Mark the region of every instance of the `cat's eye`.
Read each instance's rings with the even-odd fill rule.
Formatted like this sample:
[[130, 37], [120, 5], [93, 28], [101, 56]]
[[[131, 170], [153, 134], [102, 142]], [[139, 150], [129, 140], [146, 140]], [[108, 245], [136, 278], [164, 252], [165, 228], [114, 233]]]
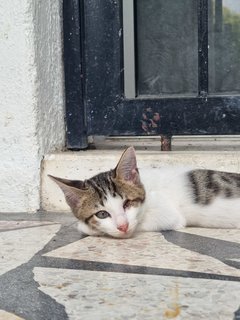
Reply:
[[111, 216], [110, 215], [107, 211], [100, 211], [95, 214], [99, 219], [104, 219]]
[[123, 204], [123, 208], [124, 210], [130, 207], [131, 205], [131, 201], [127, 199], [128, 200], [125, 200]]

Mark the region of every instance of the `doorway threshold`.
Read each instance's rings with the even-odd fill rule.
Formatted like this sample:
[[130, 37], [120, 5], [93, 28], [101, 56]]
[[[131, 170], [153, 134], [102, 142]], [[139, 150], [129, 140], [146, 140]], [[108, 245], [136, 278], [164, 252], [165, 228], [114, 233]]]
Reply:
[[[206, 141], [204, 141], [204, 146], [202, 146], [202, 140], [198, 137], [199, 140], [194, 140], [194, 148], [192, 148], [192, 140], [188, 139], [187, 144], [178, 137], [173, 142], [174, 151], [166, 152], [160, 152], [159, 142], [156, 138], [152, 139], [125, 138], [121, 139], [115, 138], [109, 138], [105, 139], [103, 144], [96, 144], [96, 149], [91, 149], [84, 151], [69, 151], [52, 153], [45, 156], [42, 163], [41, 180], [41, 208], [46, 211], [70, 212], [62, 193], [58, 187], [48, 176], [48, 174], [63, 178], [78, 180], [83, 180], [101, 172], [112, 169], [116, 166], [123, 151], [127, 146], [134, 145], [136, 150], [138, 166], [141, 175], [141, 168], [146, 167], [183, 166], [233, 172], [240, 172], [240, 155], [239, 140], [233, 138], [226, 140], [222, 139], [214, 141], [215, 147], [209, 142], [209, 148], [206, 148]], [[195, 147], [199, 142], [199, 148]], [[181, 143], [185, 146], [180, 148]]]
[[[171, 151], [236, 151], [240, 150], [240, 135], [197, 135], [199, 136], [193, 135], [195, 136], [171, 136]], [[134, 146], [138, 150], [161, 151], [161, 144], [162, 136], [116, 136], [112, 137], [100, 136], [89, 136], [89, 143], [92, 148], [99, 150], [119, 150], [126, 147], [130, 146]]]

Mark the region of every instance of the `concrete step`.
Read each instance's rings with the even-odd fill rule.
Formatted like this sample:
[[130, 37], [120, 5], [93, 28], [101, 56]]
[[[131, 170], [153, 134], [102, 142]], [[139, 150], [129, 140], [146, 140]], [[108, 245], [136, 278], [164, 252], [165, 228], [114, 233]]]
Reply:
[[[62, 193], [58, 186], [47, 176], [47, 174], [70, 179], [78, 179], [82, 180], [90, 177], [102, 171], [105, 171], [115, 167], [125, 147], [129, 145], [135, 145], [137, 154], [138, 166], [141, 171], [141, 167], [160, 167], [172, 165], [182, 165], [234, 172], [240, 172], [240, 157], [239, 140], [230, 143], [229, 140], [225, 141], [225, 146], [227, 142], [228, 148], [225, 149], [223, 140], [220, 144], [217, 143], [218, 147], [211, 146], [212, 151], [205, 151], [201, 143], [199, 146], [200, 151], [185, 149], [181, 151], [160, 152], [160, 142], [150, 143], [145, 140], [144, 144], [130, 139], [126, 139], [125, 143], [121, 142], [121, 147], [118, 141], [107, 146], [97, 147], [99, 149], [76, 152], [65, 152], [46, 155], [43, 161], [42, 168], [42, 209], [46, 211], [53, 211], [68, 212], [69, 208], [66, 204]], [[190, 139], [188, 143], [193, 143]], [[232, 148], [228, 149], [232, 143]], [[203, 143], [206, 145], [206, 141]]]

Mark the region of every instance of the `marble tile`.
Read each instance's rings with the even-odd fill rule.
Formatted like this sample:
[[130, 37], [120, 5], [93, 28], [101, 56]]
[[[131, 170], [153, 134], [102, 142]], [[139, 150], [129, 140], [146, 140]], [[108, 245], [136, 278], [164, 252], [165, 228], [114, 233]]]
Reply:
[[44, 247], [56, 233], [60, 229], [60, 225], [55, 224], [46, 226], [23, 229], [14, 230], [0, 233], [0, 275], [1, 275], [10, 270], [15, 268], [20, 265], [30, 260], [32, 256]]
[[136, 237], [125, 240], [100, 237], [87, 237], [81, 240], [55, 250], [46, 254], [46, 256], [58, 257], [72, 259], [103, 262], [130, 265], [163, 268], [186, 271], [202, 272], [206, 273], [222, 275], [240, 276], [240, 270], [229, 266], [216, 259], [209, 256], [197, 253], [180, 247], [169, 242], [159, 233], [150, 232], [136, 235]]
[[240, 262], [240, 258], [238, 259], [228, 259], [231, 261]]
[[54, 224], [54, 222], [46, 221], [19, 221], [15, 220], [17, 221], [0, 221], [0, 232], [3, 230], [14, 230], [23, 228], [27, 228], [32, 227], [45, 225]]
[[201, 228], [186, 228], [180, 231], [183, 232], [196, 235], [213, 238], [216, 239], [227, 241], [238, 243], [240, 244], [240, 230], [238, 229], [219, 229]]
[[3, 320], [24, 320], [24, 319], [17, 316], [11, 313], [9, 313], [3, 310], [0, 310], [0, 319]]
[[73, 270], [67, 270], [43, 268], [36, 267], [34, 270], [34, 278], [39, 284], [39, 289], [65, 306], [67, 312], [70, 320], [76, 320], [80, 319], [91, 320], [103, 320], [112, 319], [116, 320], [135, 319], [184, 319], [198, 320], [201, 319], [215, 319], [222, 320], [233, 319], [234, 313], [238, 308], [240, 303], [239, 295], [240, 289], [240, 283], [236, 282], [228, 282], [216, 280], [179, 278], [166, 276], [144, 275]]

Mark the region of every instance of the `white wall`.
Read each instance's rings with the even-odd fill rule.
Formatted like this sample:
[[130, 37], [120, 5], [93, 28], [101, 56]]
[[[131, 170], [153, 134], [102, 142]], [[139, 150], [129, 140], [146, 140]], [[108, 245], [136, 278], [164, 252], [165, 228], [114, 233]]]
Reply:
[[61, 28], [61, 0], [46, 0], [42, 1], [36, 0], [13, 0], [11, 1], [0, 1], [0, 183], [0, 212], [33, 212], [40, 208], [40, 168], [41, 160], [44, 154], [53, 150], [64, 148], [64, 114], [63, 77]]

